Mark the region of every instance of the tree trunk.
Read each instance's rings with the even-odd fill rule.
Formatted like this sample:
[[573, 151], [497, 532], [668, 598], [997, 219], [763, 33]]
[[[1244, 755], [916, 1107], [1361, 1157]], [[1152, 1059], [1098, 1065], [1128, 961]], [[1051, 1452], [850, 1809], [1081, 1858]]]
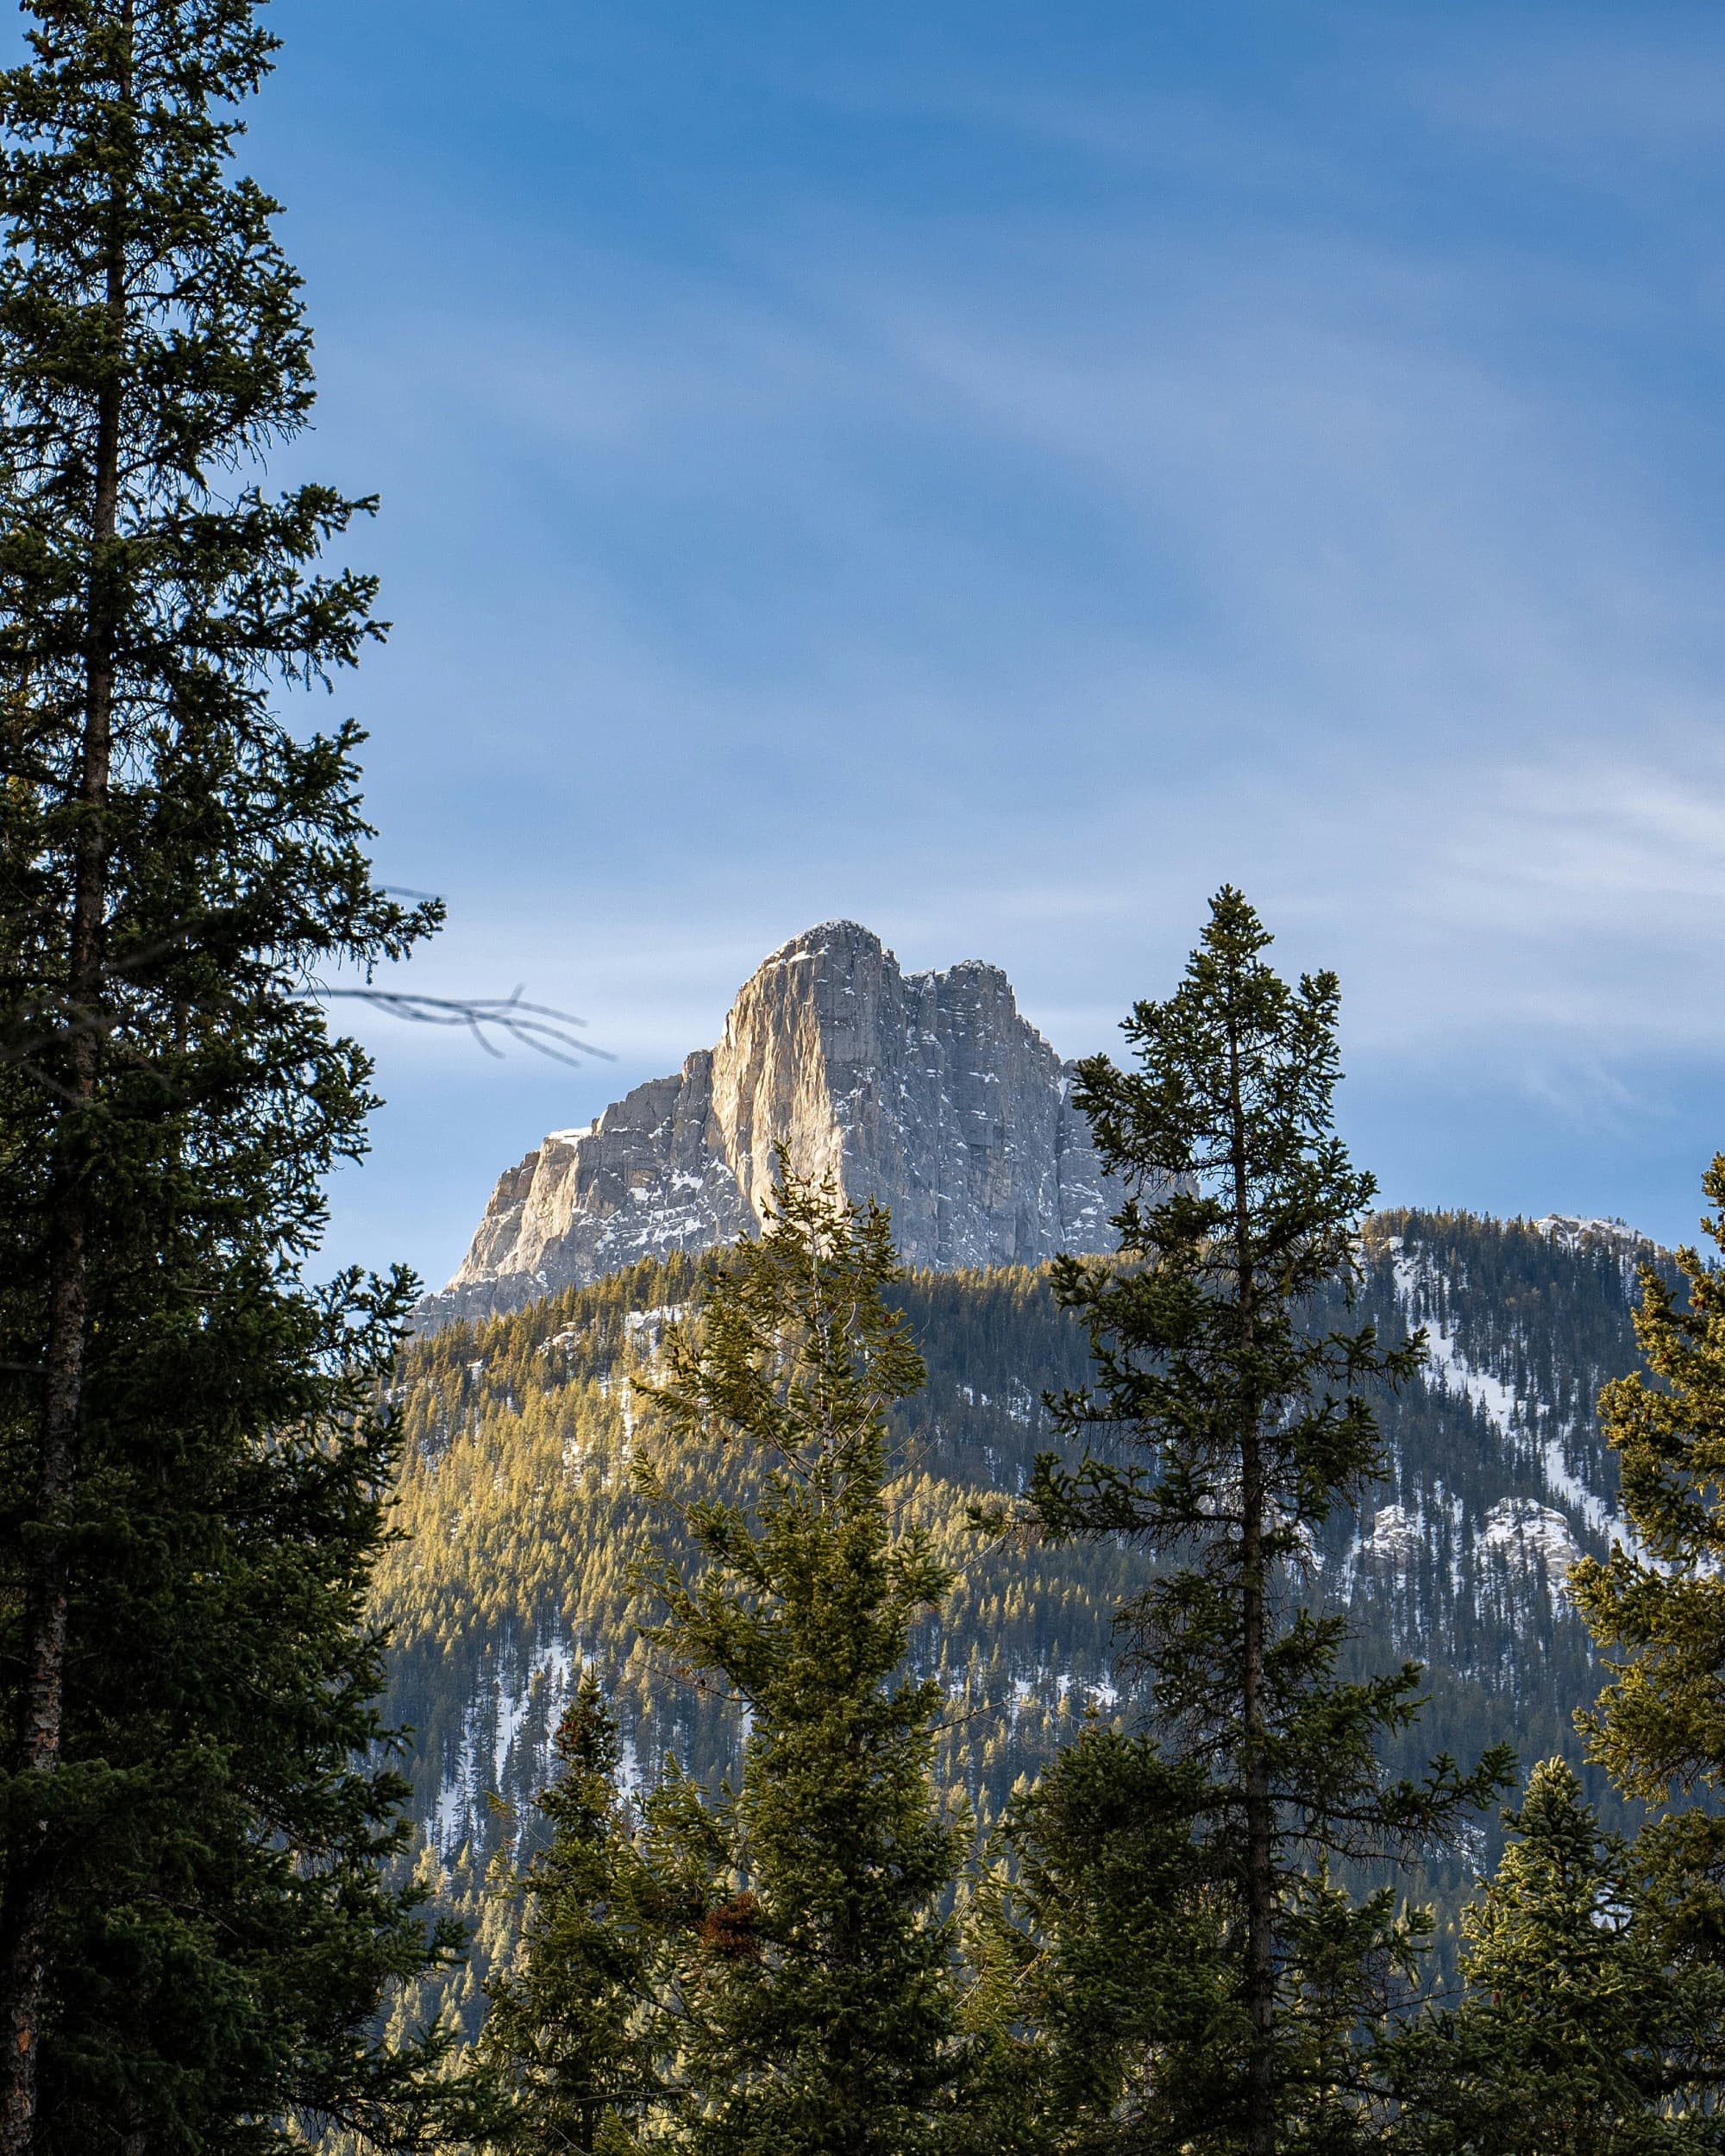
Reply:
[[[1243, 1396], [1239, 1437], [1240, 1457], [1242, 1631], [1242, 1708], [1245, 1827], [1246, 1925], [1245, 1994], [1251, 2028], [1247, 2096], [1247, 2146], [1251, 2156], [1275, 2156], [1276, 2125], [1274, 1931], [1275, 1927], [1274, 1820], [1269, 1778], [1264, 1717], [1265, 1570], [1263, 1551], [1265, 1497], [1259, 1417], [1256, 1400]], [[1242, 1349], [1249, 1356], [1254, 1339], [1255, 1286], [1245, 1118], [1237, 1044], [1230, 1042], [1230, 1094], [1235, 1283]]]
[[[116, 610], [111, 550], [117, 528], [119, 455], [126, 306], [123, 198], [117, 190], [111, 204], [104, 294], [110, 341], [110, 373], [98, 398], [86, 624], [85, 717], [78, 785], [66, 1006], [66, 1036], [57, 1191], [51, 1225], [44, 1397], [34, 1516], [25, 1553], [24, 1677], [17, 1745], [19, 1772], [47, 1780], [60, 1766], [70, 1586], [67, 1545], [76, 1494], [85, 1353], [93, 1108], [100, 1053], [109, 874], [107, 813], [112, 761]], [[5, 1889], [5, 1960], [0, 1966], [0, 2156], [27, 2156], [34, 2140], [51, 1896], [51, 1808], [45, 1801], [22, 1826]], [[129, 78], [122, 78], [119, 96], [129, 97]]]
[[1247, 1922], [1245, 1995], [1251, 2030], [1248, 2098], [1248, 2147], [1251, 2156], [1274, 2156], [1276, 2135], [1273, 2043], [1275, 1998], [1273, 1947], [1275, 1915], [1273, 1814], [1265, 1747], [1264, 1707], [1265, 1598], [1263, 1555], [1263, 1484], [1256, 1431], [1243, 1446], [1243, 1583], [1245, 1785]]

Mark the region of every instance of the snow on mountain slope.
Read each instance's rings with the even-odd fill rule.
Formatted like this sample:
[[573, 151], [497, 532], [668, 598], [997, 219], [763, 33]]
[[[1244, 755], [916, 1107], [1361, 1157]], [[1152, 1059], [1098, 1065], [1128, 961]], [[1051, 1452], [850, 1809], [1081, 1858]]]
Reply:
[[[621, 1716], [630, 1780], [650, 1779], [668, 1753], [710, 1778], [734, 1763], [739, 1727], [724, 1702], [693, 1694], [642, 1641], [629, 1570], [656, 1530], [631, 1489], [625, 1461], [641, 1436], [631, 1377], [693, 1290], [693, 1265], [676, 1256], [491, 1320], [448, 1326], [410, 1344], [398, 1378], [407, 1449], [398, 1522], [411, 1536], [386, 1557], [376, 1614], [394, 1628], [392, 1711], [419, 1730], [415, 1773], [430, 1876], [483, 1933], [468, 1990], [488, 1966], [484, 1869], [509, 1833], [530, 1830], [558, 1713], [581, 1664], [599, 1670]], [[1409, 1656], [1426, 1664], [1430, 1706], [1385, 1765], [1413, 1774], [1440, 1748], [1465, 1758], [1506, 1735], [1527, 1762], [1557, 1750], [1579, 1759], [1572, 1713], [1598, 1689], [1598, 1662], [1562, 1583], [1579, 1552], [1603, 1552], [1619, 1524], [1614, 1459], [1600, 1438], [1594, 1407], [1600, 1385], [1637, 1363], [1630, 1317], [1636, 1265], [1667, 1259], [1613, 1223], [1508, 1221], [1408, 1211], [1366, 1224], [1356, 1312], [1320, 1308], [1319, 1324], [1371, 1320], [1388, 1340], [1424, 1326], [1432, 1357], [1425, 1375], [1383, 1406], [1386, 1479], [1329, 1521], [1284, 1590], [1351, 1617], [1350, 1667], [1364, 1673]], [[1078, 1727], [1086, 1708], [1135, 1720], [1147, 1708], [1112, 1628], [1114, 1608], [1145, 1583], [1144, 1554], [1108, 1544], [1059, 1549], [981, 1543], [964, 1528], [965, 1505], [980, 1491], [1014, 1491], [1052, 1437], [1042, 1396], [1084, 1382], [1088, 1348], [1038, 1274], [923, 1272], [903, 1290], [930, 1382], [905, 1413], [906, 1511], [927, 1525], [959, 1576], [950, 1608], [917, 1637], [913, 1656], [952, 1702], [938, 1767], [943, 1786], [988, 1815]], [[1467, 1884], [1459, 1870], [1427, 1882], [1447, 1908]], [[716, 1453], [687, 1471], [721, 1478], [731, 1470]], [[1481, 1862], [1498, 1830], [1484, 1822]]]

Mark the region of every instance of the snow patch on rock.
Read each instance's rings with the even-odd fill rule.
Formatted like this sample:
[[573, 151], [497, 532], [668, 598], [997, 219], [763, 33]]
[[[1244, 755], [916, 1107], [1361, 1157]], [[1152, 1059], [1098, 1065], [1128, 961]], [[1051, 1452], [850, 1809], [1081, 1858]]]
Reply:
[[1513, 1496], [1500, 1501], [1489, 1509], [1479, 1540], [1482, 1549], [1502, 1556], [1511, 1564], [1526, 1570], [1541, 1563], [1554, 1580], [1563, 1579], [1582, 1555], [1568, 1521], [1561, 1513], [1526, 1496]]

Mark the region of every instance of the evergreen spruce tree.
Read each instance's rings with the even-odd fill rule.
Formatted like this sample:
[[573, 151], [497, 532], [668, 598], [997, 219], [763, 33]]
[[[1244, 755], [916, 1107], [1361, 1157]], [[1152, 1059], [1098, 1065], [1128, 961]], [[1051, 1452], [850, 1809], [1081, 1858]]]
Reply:
[[530, 1897], [520, 1971], [495, 1983], [477, 2054], [479, 2096], [486, 2114], [479, 2134], [487, 2145], [543, 2156], [628, 2147], [630, 2123], [650, 2117], [671, 2091], [676, 2055], [675, 1965], [667, 1947], [698, 1918], [706, 1895], [678, 1896], [672, 1873], [655, 1866], [655, 1840], [630, 1827], [618, 1788], [618, 1730], [591, 1671], [586, 1671], [561, 1721], [554, 1744], [560, 1771], [539, 1802], [553, 1831], [549, 1846], [511, 1886]]
[[1621, 1837], [1603, 1835], [1572, 1769], [1555, 1758], [1536, 1767], [1520, 1808], [1505, 1815], [1512, 1834], [1494, 1879], [1463, 1916], [1465, 1998], [1457, 2011], [1426, 2016], [1386, 2047], [1385, 2062], [1402, 2107], [1393, 2146], [1410, 2156], [1668, 2156], [1719, 2147], [1718, 2123], [1672, 2115], [1684, 2057], [1706, 2018], [1705, 1988], [1685, 1984], [1667, 1968], [1658, 1928], [1638, 1907], [1633, 1862]]
[[[943, 1817], [929, 1778], [939, 1689], [903, 1668], [914, 1626], [943, 1602], [949, 1580], [917, 1528], [895, 1529], [888, 1498], [889, 1408], [923, 1383], [923, 1364], [883, 1292], [899, 1275], [887, 1216], [786, 1174], [761, 1233], [714, 1267], [699, 1319], [668, 1336], [666, 1374], [653, 1393], [666, 1434], [686, 1444], [724, 1445], [754, 1489], [743, 1502], [702, 1497], [683, 1508], [695, 1570], [669, 1558], [651, 1577], [668, 1614], [651, 1635], [687, 1674], [725, 1685], [750, 1715], [740, 1788], [711, 1815], [732, 1852], [726, 1890], [704, 1914], [687, 1986], [689, 2147], [704, 2156], [911, 2156], [938, 2147], [956, 2065], [952, 1925], [939, 1911], [958, 1870], [957, 1828]], [[656, 1471], [642, 1469], [644, 1488], [662, 1492]]]
[[[1600, 1396], [1602, 1426], [1622, 1464], [1622, 1506], [1634, 1539], [1615, 1545], [1609, 1560], [1584, 1559], [1569, 1575], [1568, 1589], [1605, 1653], [1612, 1676], [1593, 1710], [1578, 1716], [1592, 1758], [1605, 1768], [1620, 1791], [1653, 1812], [1634, 1848], [1644, 1908], [1658, 1912], [1674, 1970], [1691, 1983], [1719, 1985], [1719, 2014], [1691, 2065], [1697, 2088], [1725, 2076], [1725, 1274], [1690, 1246], [1676, 1253], [1679, 1284], [1644, 1267], [1634, 1328], [1648, 1368], [1609, 1383]], [[1716, 1244], [1725, 1238], [1725, 1156], [1716, 1156], [1703, 1181], [1714, 1208], [1702, 1225]]]
[[1044, 1455], [1028, 1493], [1028, 1518], [1048, 1537], [1125, 1535], [1170, 1560], [1120, 1618], [1131, 1658], [1147, 1676], [1166, 1758], [1202, 1768], [1192, 1817], [1206, 1880], [1226, 1902], [1228, 1949], [1245, 2035], [1237, 2053], [1179, 2088], [1195, 2148], [1244, 2148], [1249, 2155], [1346, 2144], [1365, 2071], [1339, 2037], [1375, 2010], [1384, 1972], [1416, 1943], [1385, 1896], [1356, 1911], [1324, 1871], [1329, 1860], [1379, 1855], [1441, 1838], [1507, 1778], [1507, 1749], [1467, 1775], [1441, 1757], [1425, 1782], [1386, 1783], [1375, 1746], [1418, 1714], [1418, 1665], [1354, 1683], [1336, 1674], [1346, 1620], [1306, 1608], [1298, 1576], [1310, 1532], [1381, 1474], [1379, 1428], [1369, 1395], [1414, 1371], [1420, 1344], [1385, 1350], [1371, 1330], [1315, 1332], [1307, 1315], [1313, 1297], [1354, 1277], [1357, 1225], [1375, 1190], [1333, 1132], [1339, 987], [1329, 973], [1287, 986], [1260, 956], [1270, 937], [1240, 893], [1224, 888], [1177, 993], [1163, 1004], [1139, 1002], [1124, 1025], [1138, 1068], [1094, 1056], [1082, 1064], [1079, 1094], [1106, 1166], [1126, 1182], [1118, 1258], [1059, 1260], [1057, 1291], [1089, 1326], [1098, 1382], [1057, 1404], [1068, 1432], [1104, 1441], [1074, 1466]]
[[1170, 1767], [1151, 1739], [1092, 1724], [1015, 1800], [1000, 1830], [1001, 1858], [975, 1883], [965, 1929], [973, 1975], [964, 2016], [974, 2043], [960, 2147], [981, 2156], [1117, 2156], [1124, 2150], [1166, 2147], [1185, 2108], [1170, 2094], [1214, 2052], [1238, 2050], [1240, 2033], [1224, 1958], [1217, 1900], [1206, 1891], [1190, 1828], [1204, 1780], [1195, 1764]]
[[277, 686], [328, 684], [373, 636], [371, 580], [317, 564], [361, 505], [319, 485], [266, 495], [260, 460], [304, 426], [312, 403], [310, 336], [267, 196], [231, 171], [239, 103], [260, 86], [275, 50], [251, 0], [28, 0], [30, 57], [0, 87], [0, 1147], [9, 1196], [0, 1238], [0, 1681], [10, 1738], [0, 1794], [5, 1879], [0, 1961], [0, 2151], [268, 2149], [295, 2109], [385, 2132], [410, 2061], [380, 2056], [367, 2034], [384, 1984], [423, 1965], [429, 1946], [407, 1902], [384, 1885], [404, 1794], [373, 1708], [381, 1653], [362, 1616], [396, 1451], [375, 1398], [411, 1293], [407, 1278], [303, 1285], [331, 1163], [362, 1150], [368, 1065], [304, 993], [318, 967], [394, 958], [435, 923], [373, 887], [357, 793], [356, 730], [296, 730], [274, 713]]

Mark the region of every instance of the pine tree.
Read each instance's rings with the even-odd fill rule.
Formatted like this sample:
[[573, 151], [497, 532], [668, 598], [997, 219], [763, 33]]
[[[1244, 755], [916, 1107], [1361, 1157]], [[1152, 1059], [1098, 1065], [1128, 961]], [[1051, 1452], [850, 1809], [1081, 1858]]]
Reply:
[[1179, 2119], [1169, 2094], [1214, 2051], [1238, 2048], [1237, 2007], [1230, 1994], [1214, 1898], [1206, 1893], [1190, 1830], [1203, 1785], [1201, 1768], [1168, 1765], [1151, 1739], [1101, 1727], [1096, 1719], [1013, 1803], [1000, 1830], [1000, 1858], [975, 1882], [966, 1932], [974, 1975], [965, 2016], [976, 2044], [967, 2077], [963, 2148], [983, 2156], [1109, 2156], [1124, 2148], [1162, 2147]]
[[[1605, 1768], [1620, 1792], [1653, 1811], [1634, 1845], [1643, 1905], [1659, 1912], [1672, 1965], [1698, 1984], [1704, 1977], [1720, 1986], [1720, 2012], [1694, 2065], [1697, 2084], [1725, 2071], [1725, 1276], [1690, 1246], [1677, 1251], [1678, 1283], [1644, 1267], [1634, 1329], [1648, 1369], [1607, 1384], [1600, 1397], [1601, 1424], [1621, 1463], [1622, 1508], [1633, 1539], [1615, 1545], [1608, 1560], [1584, 1559], [1569, 1574], [1568, 1589], [1605, 1653], [1612, 1677], [1593, 1709], [1578, 1716], [1593, 1760]], [[1725, 1241], [1725, 1155], [1718, 1156], [1703, 1180], [1714, 1211], [1702, 1224], [1711, 1240]]]
[[260, 86], [275, 49], [250, 0], [31, 0], [30, 60], [0, 77], [0, 1128], [8, 1194], [0, 1255], [0, 1679], [14, 1741], [0, 1795], [5, 1877], [0, 1984], [0, 2150], [269, 2148], [292, 2108], [377, 2127], [411, 2062], [377, 2055], [367, 2033], [383, 1985], [424, 1964], [428, 1945], [407, 1902], [384, 1885], [405, 1792], [373, 1708], [382, 1653], [362, 1614], [397, 1450], [375, 1399], [412, 1291], [407, 1278], [303, 1285], [330, 1165], [362, 1150], [369, 1067], [304, 996], [317, 968], [398, 957], [435, 922], [436, 908], [405, 912], [372, 886], [350, 725], [310, 734], [275, 713], [279, 684], [327, 685], [373, 634], [371, 579], [317, 570], [319, 552], [365, 505], [318, 485], [267, 496], [260, 459], [304, 425], [312, 403], [310, 335], [267, 195], [230, 171], [241, 102]]
[[1138, 1066], [1128, 1072], [1101, 1056], [1082, 1063], [1079, 1094], [1105, 1165], [1126, 1182], [1117, 1259], [1058, 1261], [1057, 1292], [1089, 1326], [1097, 1382], [1057, 1403], [1067, 1432], [1105, 1440], [1074, 1466], [1044, 1455], [1028, 1492], [1028, 1518], [1050, 1538], [1123, 1535], [1172, 1560], [1120, 1615], [1131, 1662], [1146, 1674], [1167, 1758], [1201, 1764], [1205, 1782], [1192, 1814], [1207, 1879], [1228, 1904], [1229, 1946], [1245, 2034], [1238, 2056], [1184, 2087], [1195, 2147], [1243, 2147], [1250, 2156], [1342, 2141], [1363, 2075], [1331, 2041], [1313, 2059], [1314, 2030], [1351, 2027], [1373, 2009], [1384, 1969], [1406, 1957], [1414, 1941], [1383, 1896], [1350, 1916], [1322, 1867], [1440, 1839], [1506, 1778], [1508, 1752], [1496, 1752], [1468, 1776], [1441, 1757], [1425, 1782], [1384, 1783], [1375, 1747], [1418, 1714], [1418, 1665], [1354, 1683], [1336, 1674], [1347, 1620], [1307, 1608], [1298, 1576], [1314, 1531], [1381, 1475], [1381, 1438], [1368, 1390], [1396, 1386], [1418, 1367], [1419, 1343], [1384, 1349], [1371, 1327], [1316, 1332], [1307, 1315], [1313, 1298], [1354, 1277], [1358, 1220], [1375, 1191], [1333, 1131], [1339, 986], [1328, 973], [1287, 986], [1260, 957], [1270, 938], [1244, 897], [1225, 887], [1175, 996], [1137, 1005], [1124, 1027]]
[[1463, 1916], [1465, 1996], [1458, 2010], [1426, 2016], [1386, 2047], [1384, 2061], [1401, 2106], [1393, 2146], [1410, 2156], [1672, 2156], [1719, 2146], [1716, 2128], [1671, 2115], [1685, 2053], [1706, 2011], [1704, 1994], [1667, 1970], [1658, 1927], [1638, 1906], [1633, 1861], [1622, 1837], [1603, 1834], [1573, 1770], [1556, 1758], [1536, 1766], [1520, 1808], [1505, 1814], [1512, 1836], [1491, 1883]]
[[521, 1970], [496, 1982], [476, 2058], [483, 2121], [480, 2134], [487, 2145], [546, 2155], [627, 2146], [628, 2122], [649, 2117], [669, 2093], [675, 2060], [674, 1965], [666, 1951], [687, 1909], [626, 1817], [616, 1782], [620, 1759], [616, 1724], [590, 1671], [585, 1671], [554, 1740], [559, 1771], [539, 1801], [552, 1829], [549, 1845], [510, 1887], [530, 1897]]
[[[706, 1911], [687, 1991], [692, 2037], [684, 2068], [695, 2101], [687, 2144], [702, 2156], [911, 2156], [936, 2147], [955, 2070], [956, 1990], [950, 1923], [939, 1912], [957, 1871], [957, 1828], [941, 1814], [930, 1779], [939, 1686], [903, 1669], [914, 1626], [944, 1601], [950, 1579], [916, 1528], [895, 1529], [887, 1493], [889, 1407], [923, 1383], [923, 1363], [882, 1293], [900, 1275], [886, 1214], [785, 1175], [762, 1233], [713, 1269], [698, 1319], [668, 1336], [666, 1373], [652, 1392], [667, 1435], [687, 1445], [723, 1443], [748, 1481], [742, 1501], [699, 1496], [682, 1508], [694, 1570], [670, 1557], [650, 1576], [668, 1614], [651, 1635], [686, 1673], [725, 1685], [750, 1715], [740, 1788], [713, 1815], [732, 1852], [729, 1891]], [[642, 1469], [643, 1488], [663, 1495], [659, 1470]]]

